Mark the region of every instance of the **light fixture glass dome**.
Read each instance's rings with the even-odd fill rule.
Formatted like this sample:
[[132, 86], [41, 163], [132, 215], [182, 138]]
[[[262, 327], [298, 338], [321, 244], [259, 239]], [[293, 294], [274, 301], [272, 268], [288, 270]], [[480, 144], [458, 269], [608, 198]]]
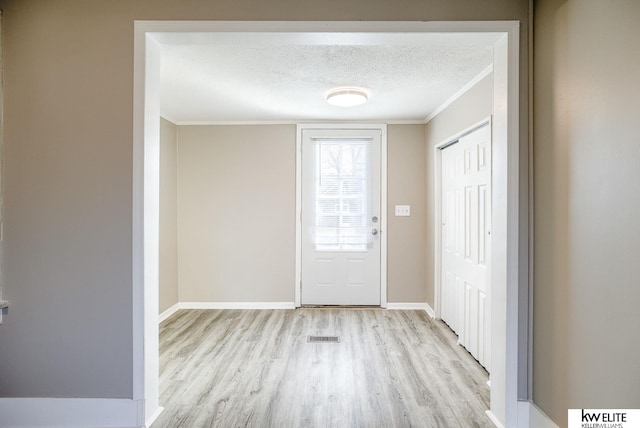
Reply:
[[350, 107], [363, 104], [368, 101], [368, 94], [365, 89], [356, 87], [340, 87], [331, 90], [326, 94], [326, 99], [329, 104], [342, 107]]

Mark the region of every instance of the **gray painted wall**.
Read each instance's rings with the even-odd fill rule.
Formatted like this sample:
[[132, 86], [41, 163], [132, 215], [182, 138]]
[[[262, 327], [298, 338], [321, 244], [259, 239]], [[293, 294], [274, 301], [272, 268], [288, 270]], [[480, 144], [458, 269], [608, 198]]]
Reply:
[[12, 304], [0, 327], [0, 397], [89, 397], [132, 398], [132, 244], [133, 26], [130, 5], [75, 2], [4, 1], [1, 5], [3, 12], [4, 117], [3, 156], [4, 275], [3, 296]]
[[427, 169], [426, 184], [426, 194], [427, 206], [425, 223], [428, 236], [425, 260], [425, 267], [427, 278], [427, 302], [435, 308], [434, 260], [436, 251], [434, 239], [435, 205], [435, 193], [434, 172], [435, 166], [434, 147], [492, 115], [493, 111], [493, 74], [491, 73], [478, 82], [463, 95], [425, 125], [426, 146], [425, 153]]
[[269, 125], [262, 126], [178, 126], [178, 229], [180, 301], [188, 302], [294, 302], [295, 254], [295, 165], [296, 125]]
[[[132, 308], [133, 29], [135, 20], [369, 20], [373, 21], [432, 20], [521, 20], [521, 92], [522, 124], [527, 125], [527, 45], [528, 0], [498, 0], [426, 1], [348, 0], [321, 2], [308, 0], [238, 1], [232, 0], [163, 2], [148, 0], [124, 0], [116, 2], [89, 2], [82, 0], [0, 0], [3, 17], [2, 33], [4, 77], [3, 205], [4, 209], [4, 295], [12, 304], [0, 330], [0, 396], [51, 397], [133, 397]], [[523, 125], [522, 136], [528, 135]]]
[[595, 0], [573, 1], [537, 1], [535, 21], [535, 146], [535, 276], [534, 327], [534, 400], [561, 428], [567, 425], [567, 408], [640, 408], [640, 342], [638, 333], [640, 292], [638, 273], [638, 249], [640, 245], [640, 140], [638, 129], [640, 90], [640, 2], [633, 0], [603, 2]]
[[[427, 205], [424, 181], [427, 171], [425, 160], [424, 125], [388, 125], [388, 164], [387, 197], [388, 205], [387, 218], [388, 242], [387, 246], [388, 260], [387, 266], [388, 292], [388, 303], [416, 302], [423, 303], [427, 300], [427, 284], [430, 280], [426, 275], [424, 260], [426, 256], [428, 238], [424, 219]], [[395, 204], [411, 206], [411, 217], [395, 217]]]
[[160, 126], [160, 171], [159, 224], [160, 228], [159, 239], [159, 313], [161, 313], [179, 302], [178, 283], [178, 253], [177, 214], [178, 210], [177, 199], [177, 125], [161, 117]]
[[[268, 125], [264, 126], [178, 126], [178, 241], [180, 302], [294, 302], [295, 243], [295, 125]], [[424, 302], [426, 298], [424, 262], [426, 247], [424, 216], [426, 203], [424, 189], [425, 165], [424, 125], [390, 125], [388, 129], [388, 302]], [[411, 204], [412, 217], [394, 217], [393, 204]]]

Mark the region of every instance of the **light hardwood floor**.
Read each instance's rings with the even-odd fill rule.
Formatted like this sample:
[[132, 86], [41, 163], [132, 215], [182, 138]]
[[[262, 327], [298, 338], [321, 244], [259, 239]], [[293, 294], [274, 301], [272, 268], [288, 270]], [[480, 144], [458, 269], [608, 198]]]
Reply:
[[[424, 311], [392, 311], [380, 309], [302, 309], [292, 310], [181, 310], [160, 325], [160, 372], [161, 404], [166, 409], [151, 427], [328, 427], [493, 427], [484, 411], [490, 406], [486, 371], [461, 347], [456, 344], [457, 337], [440, 321], [431, 320]], [[338, 335], [341, 343], [307, 343], [308, 335]]]

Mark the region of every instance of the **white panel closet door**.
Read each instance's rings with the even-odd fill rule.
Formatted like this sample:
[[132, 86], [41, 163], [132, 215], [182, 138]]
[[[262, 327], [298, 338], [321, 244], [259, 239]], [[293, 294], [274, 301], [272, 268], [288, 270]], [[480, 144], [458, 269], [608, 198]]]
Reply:
[[442, 259], [441, 309], [442, 319], [458, 334], [460, 343], [488, 370], [490, 369], [490, 301], [491, 221], [491, 129], [489, 124], [459, 139], [457, 143], [447, 146], [442, 152]]
[[362, 129], [304, 129], [302, 136], [302, 243], [301, 305], [381, 305], [380, 261], [381, 253], [379, 229], [381, 212], [381, 131]]

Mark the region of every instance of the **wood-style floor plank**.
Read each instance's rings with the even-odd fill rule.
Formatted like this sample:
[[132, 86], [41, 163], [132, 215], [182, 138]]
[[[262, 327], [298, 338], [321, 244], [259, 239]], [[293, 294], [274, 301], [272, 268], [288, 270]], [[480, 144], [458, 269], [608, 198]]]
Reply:
[[[293, 310], [181, 310], [160, 325], [160, 399], [165, 409], [152, 428], [171, 427], [311, 427], [438, 427], [447, 428], [492, 427], [484, 412], [489, 406], [488, 374], [457, 342], [457, 337], [441, 322], [430, 319], [424, 311], [390, 311], [381, 309], [304, 308]], [[309, 343], [306, 338], [311, 335], [340, 335], [341, 343]]]

